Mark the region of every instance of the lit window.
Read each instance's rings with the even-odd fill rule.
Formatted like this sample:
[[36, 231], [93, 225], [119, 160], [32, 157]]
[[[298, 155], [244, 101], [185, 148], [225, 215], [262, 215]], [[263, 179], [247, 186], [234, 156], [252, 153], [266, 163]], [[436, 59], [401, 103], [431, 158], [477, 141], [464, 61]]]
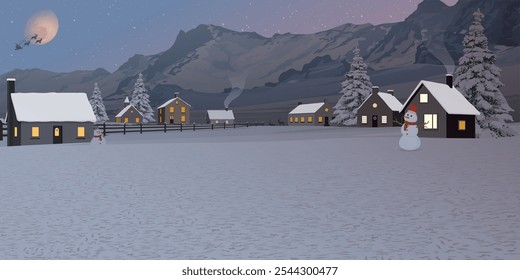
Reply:
[[181, 122], [184, 122], [182, 123], [186, 122], [186, 117], [187, 116], [183, 115], [181, 117]]
[[121, 118], [120, 117], [116, 117], [116, 122], [119, 123], [121, 122]]
[[39, 133], [39, 127], [32, 127], [32, 133], [31, 137], [34, 138], [39, 138], [40, 134]]
[[299, 118], [297, 117], [295, 117], [294, 122], [297, 123], [299, 122]]
[[382, 116], [382, 124], [387, 124], [388, 120], [387, 121], [387, 116]]
[[125, 123], [128, 123], [129, 121], [128, 117], [127, 119], [126, 117], [124, 120]]
[[219, 122], [220, 121], [216, 120], [215, 123], [218, 124]]
[[80, 138], [85, 138], [85, 127], [81, 127], [81, 126], [77, 128], [77, 137]]
[[172, 107], [174, 106], [170, 107], [170, 113], [174, 113], [174, 107]]
[[325, 108], [325, 112], [329, 112], [329, 109], [327, 108]]
[[55, 128], [54, 131], [54, 137], [59, 137], [60, 135], [60, 129], [59, 128]]
[[319, 116], [321, 117], [318, 117], [318, 121], [319, 123], [323, 123], [323, 117]]
[[163, 119], [161, 115], [159, 118], [159, 122], [162, 123], [163, 121]]
[[428, 103], [428, 94], [426, 94], [422, 93], [421, 95], [420, 93], [420, 103]]
[[138, 116], [135, 120], [136, 123], [140, 123], [140, 119]]
[[424, 129], [430, 130], [435, 129], [437, 129], [437, 114], [425, 114], [424, 117]]
[[378, 104], [377, 103], [373, 103], [372, 106], [375, 110], [378, 106]]
[[362, 116], [362, 124], [367, 124], [368, 122], [367, 116]]
[[224, 122], [227, 124], [229, 124], [229, 121], [227, 120]]
[[300, 122], [303, 123], [305, 122], [305, 117], [300, 117]]
[[186, 112], [186, 107], [184, 106], [181, 107], [181, 112], [184, 113]]
[[313, 121], [313, 117], [311, 116], [309, 116], [307, 120], [308, 123], [312, 123]]
[[461, 131], [465, 131], [466, 129], [466, 121], [464, 120], [459, 120], [458, 125], [458, 130]]
[[293, 117], [290, 117], [289, 122], [292, 123], [293, 123]]
[[14, 136], [14, 137], [18, 137], [18, 127], [14, 127], [14, 134], [13, 132]]
[[175, 104], [178, 105], [179, 103], [178, 99], [177, 101], [176, 99]]

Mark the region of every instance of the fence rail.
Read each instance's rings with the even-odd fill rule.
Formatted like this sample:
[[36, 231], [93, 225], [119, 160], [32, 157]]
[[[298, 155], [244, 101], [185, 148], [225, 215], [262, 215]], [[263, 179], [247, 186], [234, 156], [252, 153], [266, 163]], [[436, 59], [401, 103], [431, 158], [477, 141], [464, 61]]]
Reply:
[[179, 124], [181, 125], [173, 124], [123, 124], [111, 123], [95, 124], [94, 127], [101, 130], [104, 136], [111, 134], [115, 134], [120, 133], [124, 134], [129, 133], [139, 133], [141, 134], [149, 132], [162, 132], [166, 133], [172, 131], [180, 131], [178, 132], [187, 131], [206, 130], [225, 129], [255, 126], [264, 126], [264, 122], [255, 122], [251, 123], [247, 122], [246, 123], [222, 124]]

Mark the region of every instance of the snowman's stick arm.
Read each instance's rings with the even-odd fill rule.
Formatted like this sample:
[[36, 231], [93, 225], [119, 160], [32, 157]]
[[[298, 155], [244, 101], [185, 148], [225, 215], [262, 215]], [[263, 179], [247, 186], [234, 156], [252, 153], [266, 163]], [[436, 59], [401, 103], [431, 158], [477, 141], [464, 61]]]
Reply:
[[399, 125], [403, 125], [403, 123], [398, 122], [400, 121], [394, 120], [393, 121], [393, 122], [399, 124]]
[[425, 128], [428, 123], [429, 125], [429, 121], [425, 123], [424, 122], [423, 128]]

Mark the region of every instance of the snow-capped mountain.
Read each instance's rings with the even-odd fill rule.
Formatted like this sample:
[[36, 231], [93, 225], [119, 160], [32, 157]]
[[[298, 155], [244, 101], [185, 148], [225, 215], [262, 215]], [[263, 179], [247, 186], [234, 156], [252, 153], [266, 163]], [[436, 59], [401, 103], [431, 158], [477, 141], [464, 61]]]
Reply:
[[[339, 95], [340, 84], [353, 56], [352, 50], [358, 45], [365, 60], [368, 64], [373, 82], [379, 85], [414, 84], [419, 80], [453, 71], [453, 67], [435, 67], [431, 65], [453, 65], [462, 54], [462, 39], [472, 19], [472, 12], [479, 8], [486, 16], [484, 23], [491, 47], [498, 46], [509, 55], [518, 53], [517, 49], [506, 49], [520, 46], [520, 29], [518, 0], [460, 0], [456, 5], [449, 7], [439, 0], [424, 0], [408, 18], [399, 23], [377, 25], [365, 24], [361, 25], [347, 24], [314, 34], [299, 35], [286, 33], [267, 38], [252, 32], [238, 32], [212, 25], [200, 25], [192, 30], [179, 33], [172, 47], [163, 52], [151, 56], [135, 55], [112, 74], [100, 68], [94, 71], [77, 71], [69, 73], [55, 73], [36, 69], [30, 70], [15, 70], [1, 76], [2, 81], [7, 77], [18, 78], [17, 91], [84, 91], [92, 94], [94, 81], [98, 83], [103, 94], [109, 115], [113, 115], [122, 105], [124, 98], [130, 94], [138, 74], [142, 72], [154, 107], [170, 97], [173, 91], [181, 91], [196, 109], [222, 108], [224, 99], [232, 88], [245, 88], [244, 95], [231, 105], [240, 106], [277, 102], [293, 102], [298, 99]], [[499, 58], [505, 65], [499, 67], [518, 67], [519, 61]], [[512, 106], [520, 112], [520, 98], [514, 97]], [[5, 90], [2, 86], [0, 100], [5, 100]], [[5, 102], [0, 102], [0, 110], [5, 111]], [[516, 96], [511, 86], [511, 94], [504, 92], [506, 96]]]

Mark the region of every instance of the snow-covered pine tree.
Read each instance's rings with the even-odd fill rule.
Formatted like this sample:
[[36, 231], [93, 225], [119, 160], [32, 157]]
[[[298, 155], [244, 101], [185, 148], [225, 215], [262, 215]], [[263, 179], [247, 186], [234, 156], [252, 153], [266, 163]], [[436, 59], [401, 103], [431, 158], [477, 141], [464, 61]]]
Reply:
[[144, 85], [142, 72], [140, 73], [136, 82], [134, 88], [131, 98], [131, 103], [137, 110], [143, 114], [143, 123], [155, 122], [154, 111], [150, 105], [149, 95], [148, 95]]
[[370, 78], [367, 73], [367, 66], [360, 55], [360, 50], [357, 46], [354, 50], [354, 57], [349, 71], [345, 76], [345, 80], [342, 84], [342, 91], [340, 92], [342, 96], [334, 107], [335, 111], [334, 112], [335, 118], [330, 122], [333, 124], [349, 126], [353, 126], [357, 124], [357, 111], [359, 107], [371, 93], [372, 89], [372, 83], [370, 82]]
[[97, 83], [95, 83], [94, 86], [94, 90], [90, 99], [91, 100], [89, 100], [95, 116], [96, 116], [96, 122], [105, 122], [109, 120], [108, 116], [107, 115], [105, 106], [103, 102], [102, 95]]
[[488, 131], [495, 137], [505, 137], [517, 135], [515, 131], [508, 127], [505, 121], [514, 121], [510, 114], [513, 110], [509, 105], [500, 90], [503, 85], [499, 79], [501, 70], [495, 65], [496, 59], [495, 55], [489, 50], [487, 37], [485, 36], [482, 22], [484, 15], [478, 10], [473, 14], [474, 20], [463, 40], [464, 54], [459, 60], [459, 66], [456, 72], [455, 85], [475, 107], [482, 114], [477, 119], [476, 129], [478, 134]]

